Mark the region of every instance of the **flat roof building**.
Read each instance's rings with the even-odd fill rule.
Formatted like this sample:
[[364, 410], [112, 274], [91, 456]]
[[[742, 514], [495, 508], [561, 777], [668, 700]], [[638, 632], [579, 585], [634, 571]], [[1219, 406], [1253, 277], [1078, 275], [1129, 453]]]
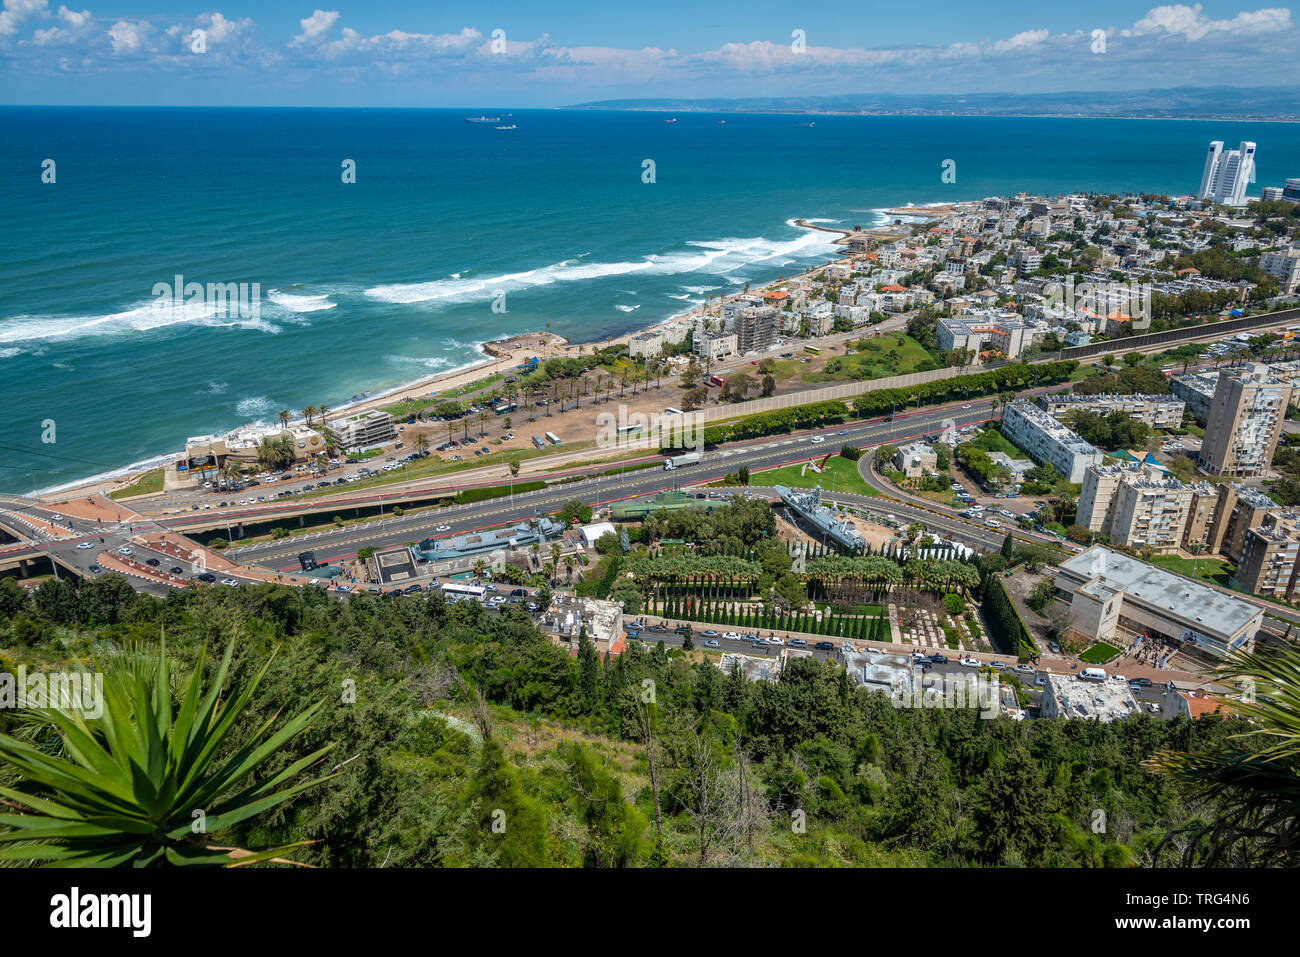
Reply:
[[1105, 455], [1070, 429], [1029, 401], [1017, 400], [1006, 407], [1003, 415], [1002, 432], [1012, 442], [1040, 463], [1049, 464], [1073, 483], [1081, 483], [1087, 467], [1102, 464]]
[[391, 415], [379, 410], [333, 419], [328, 422], [326, 428], [335, 438], [341, 447], [347, 449], [365, 448], [393, 440], [396, 436]]
[[1092, 720], [1106, 723], [1125, 719], [1138, 712], [1138, 706], [1126, 682], [1085, 680], [1074, 675], [1048, 673], [1042, 699], [1041, 717]]
[[551, 604], [538, 621], [538, 627], [552, 635], [557, 642], [569, 648], [571, 654], [576, 654], [583, 628], [600, 654], [619, 654], [623, 649], [623, 610], [618, 603], [597, 599], [553, 593]]
[[1059, 418], [1067, 412], [1077, 409], [1083, 409], [1105, 415], [1115, 411], [1119, 411], [1154, 428], [1167, 429], [1176, 428], [1181, 425], [1185, 404], [1184, 400], [1167, 395], [1114, 395], [1110, 394], [1088, 395], [1067, 394], [1041, 397], [1038, 401], [1039, 406], [1051, 416]]
[[1070, 605], [1068, 630], [1084, 637], [1125, 646], [1135, 637], [1145, 635], [1164, 638], [1212, 657], [1223, 657], [1229, 649], [1251, 648], [1263, 619], [1263, 610], [1252, 603], [1098, 544], [1062, 562], [1055, 579], [1058, 597]]

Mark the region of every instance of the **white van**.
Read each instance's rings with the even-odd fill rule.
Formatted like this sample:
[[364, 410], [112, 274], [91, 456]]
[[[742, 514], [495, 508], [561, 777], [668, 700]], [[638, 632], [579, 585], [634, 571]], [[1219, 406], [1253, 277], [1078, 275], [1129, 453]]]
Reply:
[[1105, 681], [1107, 676], [1105, 670], [1100, 668], [1090, 667], [1081, 670], [1078, 676], [1081, 680], [1094, 681], [1100, 682]]

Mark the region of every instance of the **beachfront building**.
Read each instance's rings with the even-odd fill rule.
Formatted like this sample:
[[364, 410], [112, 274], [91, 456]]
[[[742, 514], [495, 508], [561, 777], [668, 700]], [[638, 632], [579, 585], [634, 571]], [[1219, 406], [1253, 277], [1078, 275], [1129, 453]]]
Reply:
[[1251, 602], [1105, 547], [1097, 544], [1061, 563], [1055, 579], [1057, 597], [1069, 605], [1068, 633], [1126, 648], [1137, 637], [1150, 636], [1179, 644], [1183, 650], [1221, 659], [1231, 649], [1250, 649], [1263, 620], [1263, 610]]
[[334, 437], [341, 448], [348, 449], [361, 449], [382, 444], [395, 439], [396, 434], [391, 417], [388, 413], [378, 410], [333, 419], [327, 422], [326, 428]]
[[1214, 475], [1264, 475], [1270, 467], [1292, 391], [1291, 383], [1271, 374], [1266, 364], [1253, 364], [1220, 374], [1210, 408], [1199, 463], [1202, 468]]
[[1075, 409], [1082, 409], [1104, 415], [1119, 411], [1156, 429], [1173, 429], [1181, 426], [1185, 404], [1184, 400], [1165, 395], [1114, 395], [1108, 394], [1090, 395], [1062, 394], [1040, 397], [1038, 405], [1051, 416], [1058, 418]]
[[1005, 437], [1040, 463], [1051, 465], [1072, 483], [1082, 483], [1085, 471], [1091, 466], [1103, 464], [1104, 455], [1092, 445], [1032, 403], [1025, 400], [1016, 400], [1004, 409], [1001, 431]]
[[720, 361], [736, 354], [738, 347], [738, 341], [735, 332], [703, 332], [697, 331], [693, 339], [692, 350], [695, 354], [702, 359], [714, 362]]
[[[775, 343], [779, 326], [779, 312], [770, 305], [742, 307], [735, 312], [734, 327], [737, 342], [736, 351], [742, 354], [769, 350]], [[831, 304], [827, 303], [828, 311]]]
[[936, 469], [937, 465], [937, 457], [933, 447], [923, 442], [917, 441], [905, 446], [898, 448], [893, 459], [894, 466], [908, 478], [919, 478]]
[[679, 345], [687, 339], [693, 327], [693, 323], [687, 321], [671, 322], [637, 334], [629, 339], [629, 356], [635, 358], [651, 358], [659, 356], [666, 345]]
[[326, 438], [319, 432], [302, 423], [285, 426], [251, 426], [238, 429], [221, 436], [209, 435], [187, 438], [185, 456], [175, 463], [176, 472], [183, 477], [186, 473], [197, 475], [229, 465], [257, 466], [259, 450], [265, 442], [281, 444], [291, 452], [294, 462], [304, 462], [327, 451]]
[[1076, 523], [1106, 537], [1109, 542], [1136, 548], [1150, 548], [1162, 554], [1177, 551], [1183, 539], [1193, 496], [1193, 488], [1166, 476], [1162, 468], [1143, 465], [1127, 466], [1096, 465], [1086, 469], [1077, 508]]

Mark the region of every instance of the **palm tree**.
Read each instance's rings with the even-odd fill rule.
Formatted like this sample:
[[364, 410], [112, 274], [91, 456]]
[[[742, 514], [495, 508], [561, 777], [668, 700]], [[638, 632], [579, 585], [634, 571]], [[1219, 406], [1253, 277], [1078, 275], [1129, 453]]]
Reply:
[[316, 407], [316, 413], [320, 418], [322, 424], [324, 426], [329, 409], [327, 405], [321, 404]]
[[[202, 649], [173, 714], [171, 676], [164, 639], [154, 663], [130, 652], [111, 659], [98, 672], [102, 677], [102, 713], [92, 718], [72, 701], [36, 713], [62, 741], [62, 752], [53, 754], [6, 735], [0, 735], [0, 759], [17, 773], [21, 786], [1, 789], [8, 805], [22, 813], [4, 814], [0, 843], [11, 844], [0, 856], [10, 860], [80, 867], [133, 867], [175, 865], [236, 866], [283, 858], [285, 853], [307, 841], [254, 852], [215, 844], [205, 834], [225, 830], [281, 804], [335, 775], [306, 780], [302, 774], [334, 746], [326, 745], [256, 783], [250, 783], [271, 756], [280, 753], [308, 729], [325, 702], [316, 703], [266, 736], [274, 717], [243, 742], [229, 741], [237, 726], [241, 736], [247, 731], [243, 721], [253, 696], [271, 664], [269, 657], [243, 689], [221, 697], [234, 649], [228, 645], [210, 688], [203, 691], [204, 653]], [[194, 809], [203, 809], [204, 827], [196, 833]]]
[[286, 426], [292, 417], [292, 413], [287, 409], [281, 409], [278, 414], [278, 418], [282, 426]]
[[481, 578], [486, 567], [486, 563], [484, 559], [480, 558], [474, 561], [473, 567], [474, 573], [476, 578]]
[[414, 451], [421, 453], [428, 450], [429, 442], [427, 435], [422, 432], [417, 434], [413, 442]]
[[575, 565], [575, 561], [573, 555], [564, 556], [564, 562], [567, 572], [567, 581], [571, 584], [573, 576], [573, 570]]
[[553, 542], [550, 547], [550, 554], [553, 566], [558, 567], [562, 550], [562, 546], [557, 542]]
[[1207, 808], [1201, 821], [1167, 835], [1155, 852], [1158, 861], [1162, 850], [1176, 841], [1184, 842], [1178, 864], [1203, 866], [1278, 867], [1294, 861], [1300, 828], [1300, 653], [1291, 648], [1270, 649], [1264, 652], [1233, 652], [1219, 671], [1219, 683], [1234, 681], [1245, 690], [1242, 701], [1219, 699], [1230, 709], [1246, 717], [1240, 731], [1196, 753], [1169, 751], [1158, 753], [1144, 763], [1147, 769], [1168, 776], [1186, 792], [1187, 797]]
[[313, 417], [316, 412], [316, 407], [313, 405], [307, 405], [300, 413], [310, 428], [312, 424]]
[[489, 417], [488, 413], [484, 412], [480, 412], [477, 416], [480, 424], [480, 436], [485, 436], [486, 434], [485, 424]]

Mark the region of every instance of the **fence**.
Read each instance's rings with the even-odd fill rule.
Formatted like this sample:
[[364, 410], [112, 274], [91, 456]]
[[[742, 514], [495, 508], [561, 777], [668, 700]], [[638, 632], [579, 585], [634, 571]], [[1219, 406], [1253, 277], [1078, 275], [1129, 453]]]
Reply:
[[1063, 349], [1057, 356], [1062, 360], [1087, 358], [1105, 353], [1133, 351], [1162, 344], [1209, 337], [1214, 337], [1255, 328], [1300, 320], [1300, 309], [1290, 309], [1256, 316], [1242, 317], [1225, 321], [1106, 341]]

